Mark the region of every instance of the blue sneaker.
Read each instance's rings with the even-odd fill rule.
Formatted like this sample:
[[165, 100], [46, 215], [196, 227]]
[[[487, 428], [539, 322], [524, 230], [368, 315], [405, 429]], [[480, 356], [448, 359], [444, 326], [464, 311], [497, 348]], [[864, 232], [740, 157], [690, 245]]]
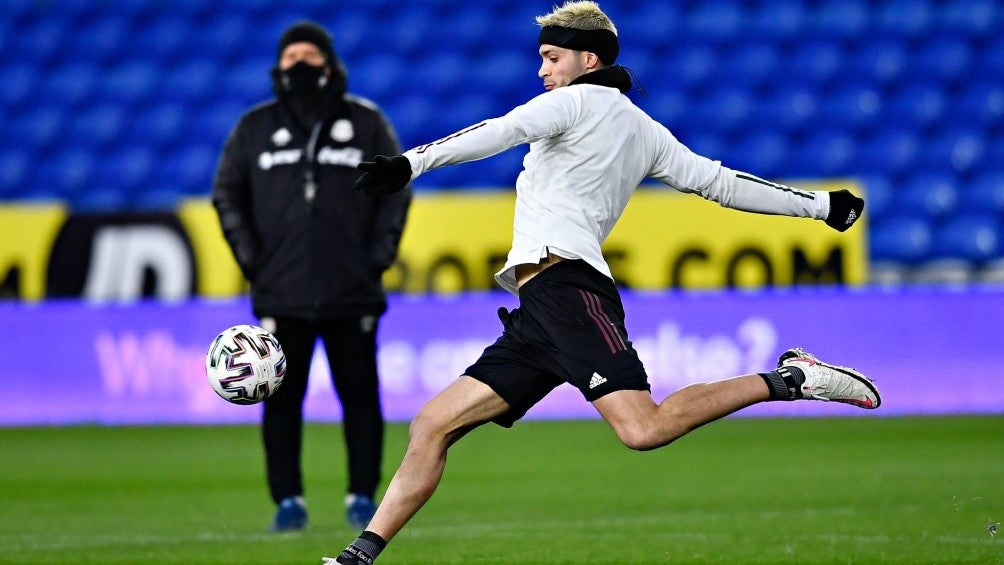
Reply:
[[268, 531], [273, 533], [298, 531], [304, 529], [307, 523], [307, 514], [304, 500], [302, 496], [295, 497], [287, 497], [280, 502], [278, 509], [273, 522], [270, 526]]
[[373, 499], [364, 495], [352, 494], [348, 494], [345, 499], [345, 503], [348, 523], [352, 527], [356, 529], [364, 529], [369, 523], [376, 511], [377, 506]]

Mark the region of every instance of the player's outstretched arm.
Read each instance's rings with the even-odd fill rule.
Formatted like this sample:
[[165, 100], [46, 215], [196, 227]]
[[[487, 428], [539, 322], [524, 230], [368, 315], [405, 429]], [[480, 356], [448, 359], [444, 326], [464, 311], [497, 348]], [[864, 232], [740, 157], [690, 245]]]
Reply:
[[354, 183], [354, 189], [373, 196], [377, 196], [396, 193], [404, 188], [412, 179], [412, 169], [409, 160], [401, 154], [391, 157], [376, 155], [373, 161], [360, 162], [357, 168], [365, 173]]

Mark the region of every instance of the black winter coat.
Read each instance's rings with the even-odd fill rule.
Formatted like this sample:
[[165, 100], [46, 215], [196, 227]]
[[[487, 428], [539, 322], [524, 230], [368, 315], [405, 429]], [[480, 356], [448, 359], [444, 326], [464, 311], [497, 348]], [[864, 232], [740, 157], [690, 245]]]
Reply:
[[[381, 281], [382, 273], [394, 262], [411, 198], [410, 187], [390, 196], [374, 197], [359, 193], [352, 188], [360, 174], [355, 165], [376, 155], [395, 155], [401, 152], [395, 133], [378, 107], [366, 100], [351, 95], [326, 97], [327, 111], [311, 108], [320, 119], [304, 123], [304, 114], [297, 115], [290, 103], [273, 100], [250, 109], [239, 121], [227, 141], [217, 169], [212, 196], [226, 238], [243, 273], [250, 283], [254, 312], [259, 317], [283, 316], [309, 320], [337, 319], [382, 314], [386, 309], [386, 298]], [[313, 170], [316, 188], [312, 195], [306, 187], [309, 170]], [[307, 147], [316, 125], [318, 139], [309, 157]]]

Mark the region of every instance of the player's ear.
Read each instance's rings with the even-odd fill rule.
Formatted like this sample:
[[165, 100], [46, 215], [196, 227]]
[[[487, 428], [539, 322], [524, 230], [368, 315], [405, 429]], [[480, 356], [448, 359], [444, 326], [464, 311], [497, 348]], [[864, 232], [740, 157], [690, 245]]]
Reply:
[[594, 70], [602, 67], [602, 63], [598, 55], [594, 53], [590, 52], [586, 52], [586, 68], [590, 70]]

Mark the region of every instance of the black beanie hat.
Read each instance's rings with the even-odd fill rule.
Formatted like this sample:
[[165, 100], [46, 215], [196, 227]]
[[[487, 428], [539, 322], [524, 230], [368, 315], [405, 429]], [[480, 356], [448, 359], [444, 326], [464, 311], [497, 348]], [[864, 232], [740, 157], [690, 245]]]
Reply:
[[280, 38], [277, 56], [277, 60], [281, 57], [282, 53], [287, 46], [291, 44], [304, 41], [316, 45], [324, 55], [330, 66], [337, 66], [336, 58], [330, 33], [320, 25], [314, 22], [305, 20], [293, 25], [285, 30]]

